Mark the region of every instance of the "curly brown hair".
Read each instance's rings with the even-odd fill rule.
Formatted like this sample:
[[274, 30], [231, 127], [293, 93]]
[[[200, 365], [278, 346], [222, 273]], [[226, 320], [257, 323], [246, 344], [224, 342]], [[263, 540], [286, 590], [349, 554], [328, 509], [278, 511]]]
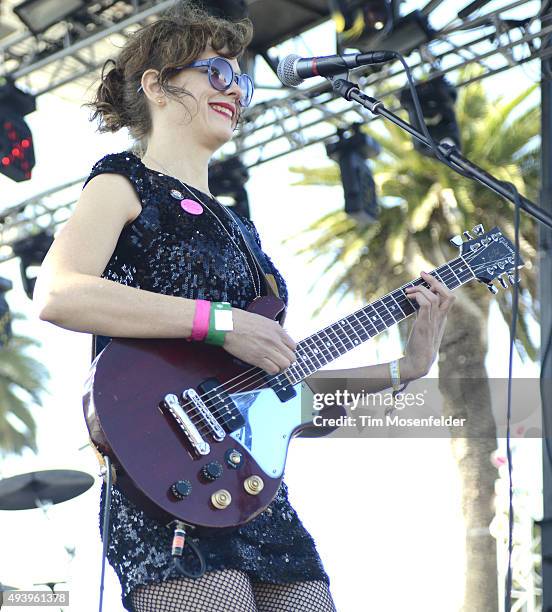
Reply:
[[86, 105], [94, 109], [89, 120], [99, 119], [98, 132], [114, 132], [126, 126], [135, 141], [142, 142], [151, 131], [151, 118], [145, 94], [137, 92], [141, 82], [142, 75], [148, 68], [159, 71], [158, 80], [165, 94], [178, 100], [185, 96], [195, 97], [183, 88], [172, 86], [168, 81], [175, 73], [176, 68], [196, 60], [202, 54], [208, 43], [219, 54], [229, 58], [239, 57], [253, 38], [253, 23], [247, 18], [237, 21], [231, 21], [212, 15], [194, 1], [180, 0], [157, 20], [141, 28], [130, 37], [115, 60], [109, 59], [103, 65], [100, 84], [96, 92], [94, 100]]

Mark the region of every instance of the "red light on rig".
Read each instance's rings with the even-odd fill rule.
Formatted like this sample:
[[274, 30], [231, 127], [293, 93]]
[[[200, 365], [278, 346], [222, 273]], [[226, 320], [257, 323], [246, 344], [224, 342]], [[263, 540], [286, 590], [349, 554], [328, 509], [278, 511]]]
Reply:
[[15, 181], [25, 181], [31, 177], [31, 172], [35, 164], [34, 150], [31, 131], [25, 120], [26, 115], [36, 110], [35, 97], [17, 88], [12, 79], [6, 78], [0, 82], [0, 173]]

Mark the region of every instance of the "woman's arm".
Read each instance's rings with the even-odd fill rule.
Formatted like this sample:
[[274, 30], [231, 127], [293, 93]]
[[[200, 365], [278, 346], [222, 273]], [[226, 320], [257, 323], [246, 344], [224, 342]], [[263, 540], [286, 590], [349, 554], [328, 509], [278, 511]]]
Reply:
[[[408, 341], [404, 356], [399, 359], [400, 378], [402, 384], [426, 375], [435, 359], [443, 336], [447, 314], [454, 301], [455, 297], [448, 288], [431, 275], [421, 272], [422, 279], [429, 284], [429, 288], [419, 286], [406, 288], [408, 298], [417, 300], [419, 307], [415, 323]], [[330, 393], [337, 388], [354, 393], [374, 393], [392, 386], [388, 363], [347, 369], [322, 370], [304, 379], [314, 393]]]
[[82, 192], [73, 214], [56, 237], [41, 266], [34, 290], [33, 301], [39, 318], [70, 330], [114, 337], [185, 337], [190, 335], [195, 308], [193, 300], [159, 294], [131, 287], [100, 277], [114, 250], [124, 225], [130, 222], [141, 213], [141, 205], [131, 183], [121, 175], [106, 173], [97, 176], [90, 181]]

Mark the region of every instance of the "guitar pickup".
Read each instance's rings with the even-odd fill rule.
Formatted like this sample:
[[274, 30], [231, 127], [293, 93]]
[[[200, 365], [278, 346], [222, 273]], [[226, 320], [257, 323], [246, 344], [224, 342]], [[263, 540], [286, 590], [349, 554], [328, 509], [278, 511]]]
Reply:
[[295, 397], [296, 397], [297, 393], [293, 386], [285, 374], [281, 374], [270, 377], [267, 376], [268, 383], [282, 403], [285, 402]]
[[247, 423], [231, 397], [216, 378], [208, 378], [198, 385], [198, 389], [201, 393], [203, 402], [211, 406], [215, 406], [214, 411], [218, 421], [222, 426], [226, 432], [230, 433], [244, 426]]

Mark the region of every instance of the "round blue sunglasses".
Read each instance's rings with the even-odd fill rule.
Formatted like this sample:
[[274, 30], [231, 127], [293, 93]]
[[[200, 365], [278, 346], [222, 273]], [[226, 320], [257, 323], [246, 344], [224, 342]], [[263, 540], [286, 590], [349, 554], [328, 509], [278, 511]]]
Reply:
[[[249, 106], [254, 92], [254, 86], [251, 78], [247, 73], [236, 74], [231, 64], [227, 59], [218, 56], [203, 60], [197, 60], [185, 66], [177, 67], [173, 70], [178, 71], [189, 68], [202, 68], [206, 67], [209, 81], [212, 87], [219, 91], [227, 91], [235, 81], [242, 92], [239, 102], [240, 106], [245, 107]], [[136, 91], [139, 92], [142, 90], [141, 84]]]

